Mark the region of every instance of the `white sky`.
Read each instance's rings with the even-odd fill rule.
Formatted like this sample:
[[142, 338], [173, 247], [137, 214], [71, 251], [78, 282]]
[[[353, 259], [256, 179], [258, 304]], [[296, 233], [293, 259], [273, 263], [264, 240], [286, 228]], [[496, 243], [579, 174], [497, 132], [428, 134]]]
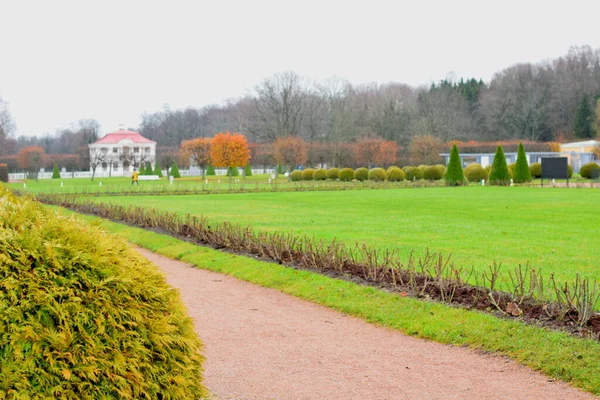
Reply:
[[458, 0], [448, 1], [417, 0], [407, 1], [327, 1], [263, 1], [257, 0], [235, 1], [106, 1], [46, 1], [0, 0], [0, 95], [8, 102], [17, 126], [17, 134], [38, 135], [54, 131], [82, 118], [99, 119], [103, 133], [115, 130], [122, 123], [129, 127], [138, 127], [141, 113], [157, 111], [167, 102], [174, 109], [188, 106], [201, 107], [244, 95], [263, 79], [283, 70], [293, 70], [303, 77], [320, 81], [332, 76], [339, 76], [355, 83], [396, 81], [418, 86], [442, 79], [451, 73], [456, 77], [476, 77], [488, 81], [494, 73], [518, 62], [537, 62], [566, 54], [571, 45], [587, 45], [600, 49], [600, 0], [554, 2], [533, 0], [475, 1]]

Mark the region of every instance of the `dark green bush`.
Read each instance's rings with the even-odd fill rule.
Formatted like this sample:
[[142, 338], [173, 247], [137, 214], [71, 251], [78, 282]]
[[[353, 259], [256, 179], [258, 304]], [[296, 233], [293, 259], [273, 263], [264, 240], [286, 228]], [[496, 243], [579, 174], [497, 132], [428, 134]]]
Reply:
[[0, 164], [0, 182], [4, 182], [7, 183], [8, 181], [8, 165], [6, 164]]
[[354, 178], [354, 170], [350, 168], [343, 168], [339, 173], [339, 179], [342, 181], [352, 181]]
[[425, 170], [423, 174], [423, 178], [427, 180], [434, 181], [440, 180], [443, 178], [445, 171], [445, 167], [439, 165], [436, 165], [432, 166], [428, 166]]
[[368, 169], [366, 168], [359, 168], [354, 171], [354, 179], [355, 179], [359, 181], [364, 181], [368, 179]]
[[252, 169], [250, 164], [249, 164], [245, 166], [244, 170], [244, 174], [246, 177], [251, 176], [252, 176]]
[[506, 163], [506, 159], [503, 151], [502, 146], [497, 146], [497, 148], [491, 170], [489, 176], [489, 181], [491, 185], [504, 186], [508, 186], [510, 183], [510, 175], [508, 167]]
[[330, 168], [327, 172], [327, 179], [332, 180], [337, 180], [339, 177], [340, 170], [337, 168]]
[[467, 180], [471, 182], [479, 182], [483, 179], [488, 180], [488, 172], [479, 164], [475, 163], [467, 166], [464, 171], [464, 174]]
[[181, 176], [179, 173], [179, 168], [175, 162], [174, 160], [173, 163], [171, 165], [171, 176], [174, 178], [181, 178]]
[[583, 165], [580, 170], [580, 174], [582, 178], [591, 179], [596, 179], [599, 177], [600, 171], [600, 165], [594, 162], [590, 162]]
[[0, 392], [2, 398], [51, 399], [127, 398], [132, 399], [200, 399], [208, 395], [202, 384], [202, 368], [201, 343], [195, 332], [193, 321], [189, 318], [176, 290], [170, 287], [160, 271], [137, 253], [125, 242], [73, 216], [67, 216], [28, 199], [18, 199], [0, 187], [0, 253], [2, 257], [0, 264], [0, 363], [1, 367]]
[[513, 178], [515, 183], [521, 183], [530, 182], [532, 179], [529, 166], [527, 162], [526, 155], [522, 142], [519, 144], [517, 159], [515, 167], [513, 171]]
[[158, 160], [156, 160], [153, 174], [158, 176], [163, 178], [162, 169]]
[[536, 163], [532, 163], [529, 167], [531, 176], [534, 178], [541, 178], [541, 163], [537, 162]]
[[53, 168], [52, 179], [60, 179], [60, 172], [58, 166], [55, 164]]
[[572, 165], [568, 165], [568, 177], [570, 178], [572, 177], [574, 172], [572, 167], [570, 166]]
[[216, 174], [214, 167], [211, 165], [209, 165], [207, 169], [206, 175], [209, 176], [215, 176]]
[[446, 172], [445, 173], [445, 179], [446, 185], [453, 186], [459, 186], [465, 184], [465, 179], [457, 146], [454, 144], [450, 153], [450, 157]]
[[306, 181], [315, 179], [314, 178], [314, 174], [315, 170], [311, 168], [307, 168], [303, 170], [302, 171], [302, 179]]
[[314, 173], [313, 177], [315, 181], [319, 181], [326, 180], [327, 176], [327, 172], [325, 169], [321, 168], [315, 170]]
[[294, 170], [291, 174], [290, 177], [291, 181], [301, 181], [302, 179], [302, 171], [298, 170]]
[[393, 167], [388, 168], [387, 173], [387, 177], [388, 181], [397, 182], [405, 180], [405, 174], [403, 170], [398, 167], [393, 166]]
[[423, 179], [423, 175], [421, 171], [418, 167], [408, 167], [404, 170], [405, 174], [405, 179], [408, 181], [414, 181]]
[[387, 176], [386, 171], [382, 168], [372, 168], [368, 173], [368, 179], [371, 181], [385, 181]]
[[227, 172], [227, 176], [235, 177], [239, 176], [239, 172], [237, 167], [229, 167]]

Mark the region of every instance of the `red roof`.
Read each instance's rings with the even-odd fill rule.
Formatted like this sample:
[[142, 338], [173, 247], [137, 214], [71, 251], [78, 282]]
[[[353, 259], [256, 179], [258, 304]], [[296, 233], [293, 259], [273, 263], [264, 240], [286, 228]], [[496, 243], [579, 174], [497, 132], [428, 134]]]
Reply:
[[101, 139], [93, 143], [96, 144], [115, 144], [124, 139], [128, 139], [136, 143], [157, 143], [144, 137], [138, 132], [120, 129], [114, 132], [110, 133], [106, 135]]

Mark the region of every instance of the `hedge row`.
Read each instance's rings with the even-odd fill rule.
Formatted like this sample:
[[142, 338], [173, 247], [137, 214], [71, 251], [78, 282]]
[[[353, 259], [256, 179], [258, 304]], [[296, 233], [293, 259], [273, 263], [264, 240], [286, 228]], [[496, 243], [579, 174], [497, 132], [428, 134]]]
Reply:
[[16, 197], [0, 186], [0, 316], [0, 393], [9, 398], [117, 398], [130, 399], [151, 398], [174, 399], [202, 398], [206, 395], [201, 376], [202, 367], [201, 344], [176, 290], [169, 287], [156, 267], [138, 255], [124, 242], [73, 216], [64, 216], [32, 200]]
[[314, 180], [318, 181], [329, 180], [352, 181], [352, 180], [363, 181], [388, 181], [395, 182], [407, 180], [414, 181], [425, 179], [426, 180], [435, 181], [443, 179], [446, 168], [442, 165], [426, 166], [428, 165], [421, 165], [417, 167], [413, 166], [406, 166], [401, 169], [396, 166], [391, 166], [386, 170], [382, 168], [374, 168], [370, 170], [366, 168], [359, 168], [355, 170], [348, 168], [341, 169], [336, 168], [332, 168], [328, 170], [307, 168], [303, 170], [296, 170], [291, 173], [290, 177], [292, 181], [303, 181]]

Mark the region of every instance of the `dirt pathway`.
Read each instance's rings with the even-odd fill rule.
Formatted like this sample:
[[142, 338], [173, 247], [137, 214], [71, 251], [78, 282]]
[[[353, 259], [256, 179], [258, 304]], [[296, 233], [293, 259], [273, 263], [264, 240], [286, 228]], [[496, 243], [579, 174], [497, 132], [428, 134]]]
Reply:
[[368, 324], [363, 321], [277, 291], [247, 283], [227, 276], [191, 267], [139, 248], [140, 253], [156, 264], [165, 272], [169, 283], [180, 290], [182, 298], [195, 322], [197, 332], [205, 344], [205, 380], [207, 387], [221, 399], [486, 399], [592, 399], [591, 395], [578, 391], [561, 382], [552, 382], [546, 377], [499, 356], [482, 354], [463, 348], [457, 348], [407, 336], [399, 332]]

